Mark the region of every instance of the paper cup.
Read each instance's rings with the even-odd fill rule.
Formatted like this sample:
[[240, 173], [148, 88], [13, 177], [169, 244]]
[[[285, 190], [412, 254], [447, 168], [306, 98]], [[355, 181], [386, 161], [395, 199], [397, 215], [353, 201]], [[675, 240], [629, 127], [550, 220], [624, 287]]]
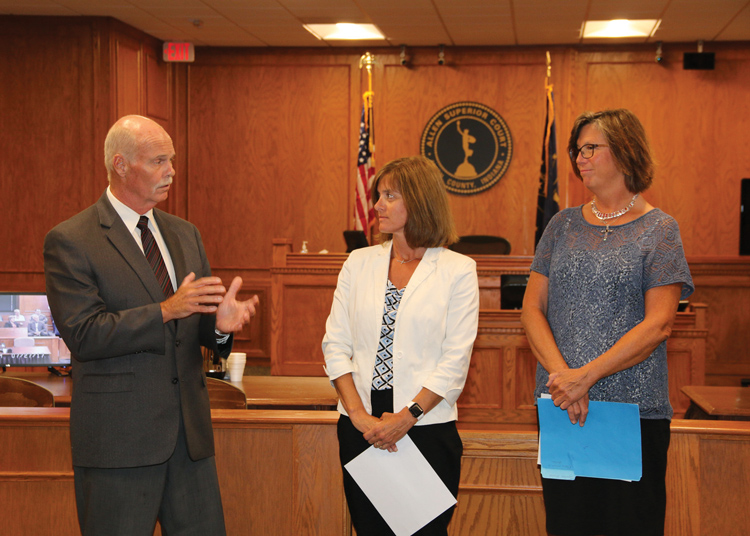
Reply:
[[246, 361], [246, 353], [234, 352], [229, 355], [227, 362], [227, 366], [231, 382], [242, 382]]

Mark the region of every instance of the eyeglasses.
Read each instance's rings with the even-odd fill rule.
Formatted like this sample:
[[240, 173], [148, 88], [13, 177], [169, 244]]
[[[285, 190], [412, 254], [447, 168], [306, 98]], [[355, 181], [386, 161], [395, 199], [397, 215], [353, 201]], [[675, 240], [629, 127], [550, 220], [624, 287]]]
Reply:
[[585, 159], [589, 159], [593, 156], [595, 149], [600, 147], [605, 148], [610, 146], [599, 144], [584, 144], [583, 146], [576, 148], [570, 148], [569, 153], [571, 159], [575, 160], [579, 154]]

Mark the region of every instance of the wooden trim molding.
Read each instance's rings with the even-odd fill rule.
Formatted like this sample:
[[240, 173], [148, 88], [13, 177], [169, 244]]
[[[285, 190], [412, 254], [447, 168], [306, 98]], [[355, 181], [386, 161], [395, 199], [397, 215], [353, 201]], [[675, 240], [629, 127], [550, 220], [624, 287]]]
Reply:
[[[350, 536], [352, 532], [345, 501], [336, 434], [337, 411], [216, 410], [212, 412], [216, 449], [216, 460], [228, 533], [238, 536], [254, 534], [304, 534], [310, 536]], [[698, 536], [706, 534], [733, 534], [748, 522], [746, 506], [750, 500], [750, 479], [741, 477], [750, 473], [750, 421], [695, 421], [673, 420], [671, 425], [672, 439], [668, 456], [665, 536]], [[0, 428], [4, 437], [0, 445], [0, 494], [13, 498], [14, 514], [5, 518], [3, 528], [8, 534], [55, 534], [61, 536], [78, 535], [68, 429], [69, 410], [65, 408], [0, 408]], [[546, 536], [540, 472], [537, 463], [538, 437], [537, 431], [517, 429], [504, 431], [460, 430], [464, 448], [457, 508], [448, 531], [451, 535], [510, 534], [517, 536]]]

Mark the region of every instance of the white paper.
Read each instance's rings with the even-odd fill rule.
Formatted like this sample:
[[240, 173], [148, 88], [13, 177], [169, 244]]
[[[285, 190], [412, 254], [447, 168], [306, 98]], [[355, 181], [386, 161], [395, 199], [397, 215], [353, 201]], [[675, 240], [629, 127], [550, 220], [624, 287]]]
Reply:
[[407, 434], [397, 443], [398, 451], [393, 453], [371, 447], [344, 466], [397, 536], [410, 536], [455, 504], [456, 500]]
[[[541, 446], [542, 438], [541, 434], [542, 433], [538, 434], [538, 450], [537, 465], [541, 466]], [[540, 393], [540, 398], [550, 399], [552, 398], [550, 394], [548, 393]]]

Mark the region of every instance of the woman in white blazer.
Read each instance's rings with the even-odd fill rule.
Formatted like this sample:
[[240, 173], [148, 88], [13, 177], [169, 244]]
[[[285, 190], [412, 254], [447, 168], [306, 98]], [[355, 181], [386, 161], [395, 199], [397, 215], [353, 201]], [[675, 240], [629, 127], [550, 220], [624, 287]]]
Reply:
[[[478, 321], [479, 295], [475, 261], [445, 248], [458, 240], [440, 172], [433, 163], [421, 156], [393, 160], [379, 171], [373, 182], [373, 200], [379, 221], [382, 244], [353, 251], [340, 272], [323, 344], [327, 373], [339, 395], [338, 433], [342, 466], [371, 446], [396, 453], [398, 441], [407, 433], [455, 496], [458, 492], [462, 446], [456, 427], [456, 404], [465, 383]], [[394, 534], [345, 469], [344, 486], [352, 520], [359, 536]], [[420, 530], [419, 535], [445, 535], [454, 510], [450, 509]]]

